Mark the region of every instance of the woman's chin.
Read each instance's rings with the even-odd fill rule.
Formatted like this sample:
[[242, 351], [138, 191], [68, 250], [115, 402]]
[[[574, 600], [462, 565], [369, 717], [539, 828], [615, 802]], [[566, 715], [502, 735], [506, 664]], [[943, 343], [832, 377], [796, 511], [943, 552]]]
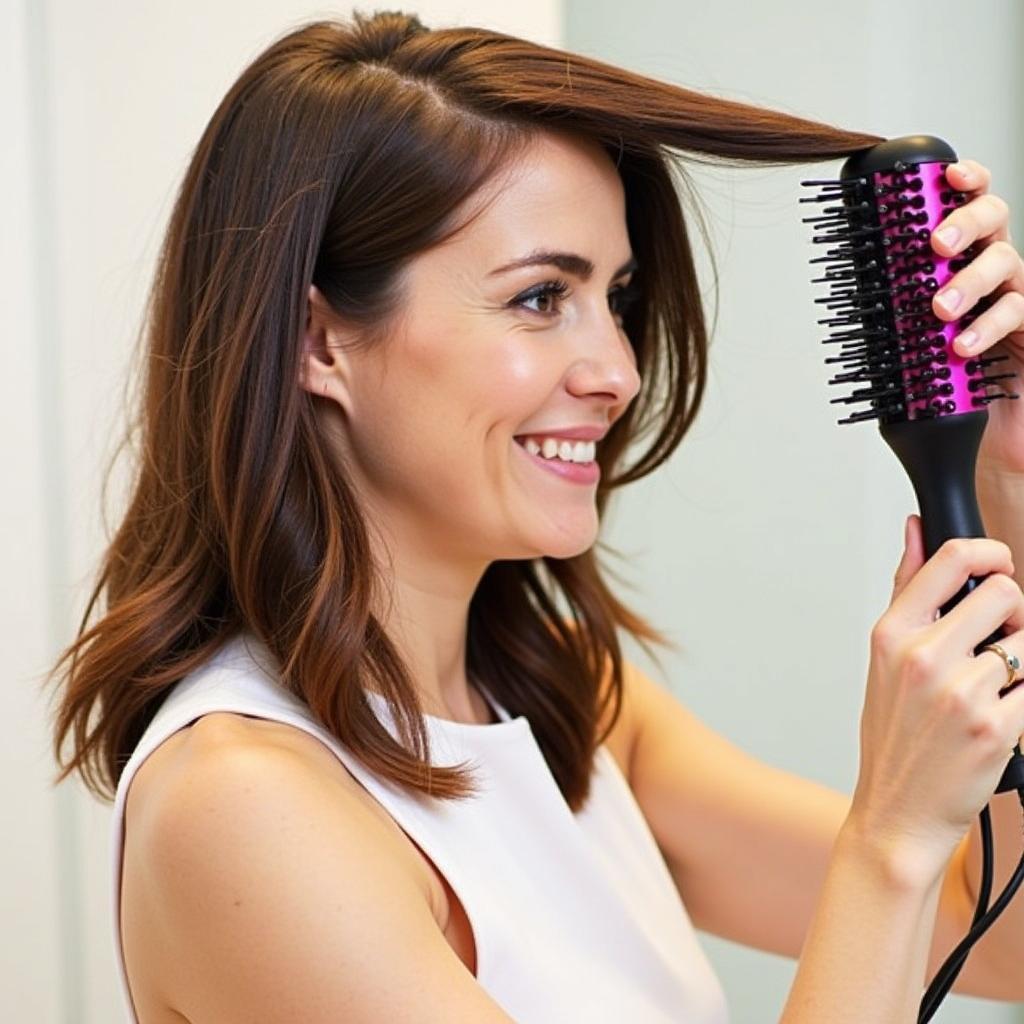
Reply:
[[598, 532], [598, 520], [595, 512], [592, 523], [556, 532], [550, 530], [546, 536], [536, 536], [536, 557], [543, 556], [560, 559], [565, 559], [577, 556], [589, 550], [597, 540]]

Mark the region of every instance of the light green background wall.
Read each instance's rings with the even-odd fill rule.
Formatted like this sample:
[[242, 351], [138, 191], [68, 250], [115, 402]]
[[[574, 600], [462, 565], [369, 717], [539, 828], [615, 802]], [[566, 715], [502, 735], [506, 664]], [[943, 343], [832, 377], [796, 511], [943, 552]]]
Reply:
[[[799, 179], [836, 175], [838, 163], [796, 169], [694, 172], [709, 208], [721, 278], [721, 314], [713, 341], [710, 387], [698, 424], [667, 467], [621, 496], [613, 509], [609, 541], [628, 555], [629, 574], [639, 588], [634, 603], [685, 647], [682, 657], [665, 656], [667, 681], [684, 702], [714, 727], [761, 759], [850, 793], [856, 780], [858, 723], [866, 673], [868, 632], [888, 603], [905, 514], [915, 510], [913, 494], [900, 467], [872, 425], [838, 427], [823, 356], [807, 260], [812, 253], [797, 204]], [[861, 4], [706, 2], [687, 0], [566, 0], [565, 46], [683, 85], [882, 135], [934, 132], [994, 170], [995, 189], [1015, 207], [1016, 238], [1024, 238], [1024, 165], [1019, 135], [1024, 94], [1018, 66], [1024, 47], [1021, 6], [1009, 0], [967, 7], [944, 0], [924, 5], [865, 0]], [[776, 1019], [792, 982], [794, 961], [701, 936], [726, 989], [736, 1024], [761, 1024]], [[1024, 1010], [977, 999], [949, 997], [935, 1019], [946, 1024], [1022, 1021]]]

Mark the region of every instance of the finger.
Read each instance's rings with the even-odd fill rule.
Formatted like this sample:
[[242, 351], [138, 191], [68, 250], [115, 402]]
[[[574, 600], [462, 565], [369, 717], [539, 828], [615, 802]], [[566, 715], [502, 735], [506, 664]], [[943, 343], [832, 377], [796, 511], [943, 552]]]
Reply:
[[[1017, 682], [1021, 680], [1022, 674], [1021, 670], [1015, 670], [1011, 679], [1010, 673], [1011, 667], [997, 651], [987, 647], [974, 656], [973, 664], [975, 668], [974, 675], [980, 685], [992, 692], [1008, 691]], [[1011, 657], [1015, 656], [1020, 663], [1024, 665], [1024, 631], [1016, 631], [1001, 638], [998, 643]]]
[[920, 569], [925, 561], [923, 540], [921, 526], [920, 516], [911, 514], [905, 522], [904, 535], [904, 546], [901, 559], [894, 576], [891, 604], [893, 599], [904, 589], [911, 579]]
[[933, 297], [933, 309], [938, 317], [948, 321], [964, 315], [982, 297], [990, 294], [1003, 284], [1012, 289], [1024, 289], [1024, 262], [1014, 247], [1006, 241], [994, 241], [983, 249], [971, 262], [956, 273]]
[[1012, 334], [1024, 331], [1024, 292], [1012, 291], [1004, 294], [987, 310], [970, 323], [969, 328], [953, 338], [957, 353], [963, 356], [979, 353]]
[[1019, 683], [1007, 691], [999, 702], [999, 708], [1005, 713], [1009, 720], [1010, 744], [1021, 741], [1021, 737], [1024, 732], [1024, 687]]
[[934, 628], [936, 643], [960, 655], [972, 655], [978, 644], [998, 630], [1008, 634], [1024, 628], [1024, 593], [1014, 578], [1002, 572], [996, 572], [984, 578], [954, 607], [938, 620]]
[[969, 576], [982, 577], [998, 572], [1013, 576], [1014, 570], [1010, 549], [1004, 542], [988, 538], [955, 538], [945, 542], [917, 571], [893, 600], [890, 607], [892, 617], [911, 628], [934, 623], [937, 613], [964, 585]]
[[942, 256], [951, 256], [961, 251], [979, 239], [1005, 240], [1008, 236], [1010, 209], [1006, 201], [997, 195], [985, 193], [974, 198], [964, 205], [959, 207], [936, 226], [931, 235], [932, 248]]
[[[1016, 670], [1011, 682], [1009, 675], [1009, 667], [999, 653], [991, 650], [982, 650], [974, 659], [977, 669], [979, 686], [977, 692], [982, 694], [995, 688], [999, 698], [994, 707], [997, 717], [1004, 722], [1003, 738], [1008, 749], [1008, 757], [1014, 753], [1013, 746], [1024, 742], [1024, 671]], [[1001, 638], [998, 642], [1008, 655], [1015, 656], [1024, 665], [1024, 630]]]
[[972, 159], [963, 159], [946, 167], [945, 176], [951, 186], [960, 191], [981, 194], [987, 191], [991, 183], [991, 173], [987, 167]]
[[[1002, 694], [997, 706], [1001, 718], [1006, 724], [1006, 730], [1008, 757], [1013, 744], [1020, 742], [1021, 737], [1024, 732], [1024, 686], [1018, 682]], [[998, 668], [1003, 669], [1003, 677], [1005, 682], [1006, 673], [1002, 665], [998, 664], [1000, 660], [991, 652], [985, 652], [985, 658], [996, 661]], [[1021, 653], [1021, 646], [1014, 651], [1024, 662], [1024, 657]], [[1005, 648], [1005, 641], [1000, 642]]]

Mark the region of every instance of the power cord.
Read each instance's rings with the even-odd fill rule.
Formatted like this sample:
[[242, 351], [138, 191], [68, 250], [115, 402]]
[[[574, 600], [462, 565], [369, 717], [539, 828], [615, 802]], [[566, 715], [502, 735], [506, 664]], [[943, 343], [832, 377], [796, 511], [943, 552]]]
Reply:
[[[993, 839], [990, 810], [987, 805], [980, 813], [980, 819], [983, 853], [982, 875], [977, 904], [971, 927], [967, 935], [949, 955], [926, 990], [921, 1003], [918, 1024], [927, 1024], [955, 982], [971, 949], [1007, 906], [1024, 881], [1024, 855], [1003, 891], [989, 910], [988, 903], [990, 897], [994, 871]], [[1024, 757], [1018, 743], [1001, 779], [997, 793], [1015, 790], [1024, 810]]]

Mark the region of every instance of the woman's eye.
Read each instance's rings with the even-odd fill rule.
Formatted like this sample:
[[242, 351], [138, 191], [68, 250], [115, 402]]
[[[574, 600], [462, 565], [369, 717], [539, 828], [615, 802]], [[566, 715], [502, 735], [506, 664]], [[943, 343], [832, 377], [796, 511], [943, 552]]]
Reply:
[[567, 284], [562, 281], [548, 281], [524, 293], [513, 300], [513, 305], [520, 306], [542, 315], [551, 315], [554, 309], [534, 309], [525, 304], [536, 301], [544, 302], [553, 299], [561, 301], [567, 297], [569, 290]]
[[[546, 308], [534, 308], [526, 305], [533, 302], [550, 303], [554, 301], [555, 305], [565, 300], [570, 293], [567, 283], [559, 280], [546, 282], [522, 294], [512, 301], [512, 305], [521, 307], [544, 316], [551, 316], [556, 310], [550, 305]], [[640, 288], [631, 284], [614, 288], [608, 295], [610, 308], [615, 316], [623, 317], [640, 296]]]

